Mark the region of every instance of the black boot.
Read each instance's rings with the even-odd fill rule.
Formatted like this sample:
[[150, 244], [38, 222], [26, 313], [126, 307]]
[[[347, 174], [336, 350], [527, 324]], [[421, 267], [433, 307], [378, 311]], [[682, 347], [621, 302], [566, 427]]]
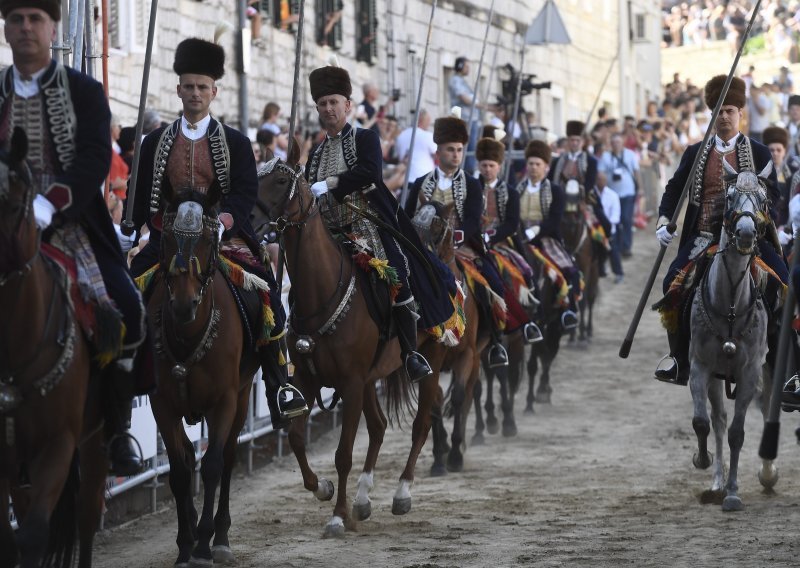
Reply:
[[132, 412], [132, 401], [135, 390], [135, 380], [132, 370], [132, 358], [112, 363], [109, 375], [105, 380], [106, 393], [105, 400], [105, 430], [107, 441], [107, 448], [110, 465], [110, 474], [117, 476], [132, 476], [138, 474], [143, 466], [141, 452], [133, 436], [128, 433]]
[[668, 332], [668, 340], [670, 347], [670, 353], [661, 360], [670, 364], [662, 368], [660, 363], [655, 373], [655, 378], [660, 381], [683, 386], [688, 385], [690, 365], [688, 358], [688, 346], [681, 339], [678, 333]]
[[576, 328], [579, 322], [577, 314], [577, 304], [574, 293], [573, 294], [574, 285], [570, 286], [569, 295], [569, 307], [562, 312], [561, 317], [562, 328], [566, 331], [570, 331]]
[[[264, 381], [268, 406], [274, 430], [287, 427], [290, 421], [309, 412], [308, 406], [301, 392], [294, 386], [289, 383], [288, 376], [288, 370], [282, 348], [282, 340], [276, 340], [261, 348], [259, 354], [262, 370], [262, 377]], [[283, 360], [284, 364], [279, 363]]]
[[393, 314], [396, 323], [398, 339], [400, 344], [403, 364], [409, 378], [412, 383], [418, 382], [433, 374], [431, 367], [423, 355], [416, 351], [417, 340], [416, 315], [411, 309], [410, 302], [402, 305], [394, 305]]

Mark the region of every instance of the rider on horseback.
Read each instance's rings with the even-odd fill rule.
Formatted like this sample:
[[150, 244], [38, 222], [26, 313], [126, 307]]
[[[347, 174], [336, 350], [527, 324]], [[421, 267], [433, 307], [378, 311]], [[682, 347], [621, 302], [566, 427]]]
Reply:
[[525, 152], [527, 167], [527, 177], [518, 184], [517, 191], [520, 196], [521, 224], [526, 240], [534, 246], [558, 268], [569, 283], [570, 291], [568, 295], [569, 308], [564, 310], [561, 316], [562, 327], [566, 330], [574, 329], [579, 322], [576, 314], [577, 298], [580, 293], [580, 272], [575, 265], [571, 256], [565, 249], [562, 241], [560, 229], [565, 200], [564, 191], [559, 185], [552, 183], [546, 177], [551, 157], [551, 149], [545, 141], [533, 140], [527, 144]]
[[[346, 122], [351, 106], [352, 88], [348, 72], [335, 64], [313, 70], [309, 77], [310, 88], [326, 137], [311, 156], [306, 168], [306, 177], [315, 196], [319, 199], [328, 227], [338, 233], [353, 235], [359, 246], [365, 247], [374, 258], [387, 262], [396, 272], [401, 285], [392, 306], [405, 369], [412, 383], [432, 375], [431, 366], [417, 350], [417, 320], [421, 318], [425, 328], [448, 320], [453, 309], [447, 294], [443, 293], [444, 281], [434, 282], [439, 276], [431, 267], [410, 221], [401, 210], [396, 200], [382, 181], [382, 152], [379, 138], [373, 130], [356, 129]], [[419, 303], [419, 315], [415, 309], [415, 303]], [[434, 293], [438, 285], [441, 293]], [[355, 215], [351, 206], [358, 209]]]
[[288, 421], [307, 412], [308, 407], [300, 391], [288, 382], [286, 359], [282, 351], [280, 339], [284, 332], [286, 318], [270, 266], [262, 264], [259, 245], [249, 221], [249, 215], [256, 202], [258, 182], [254, 157], [249, 139], [238, 131], [220, 122], [210, 115], [210, 105], [217, 93], [216, 81], [224, 74], [225, 53], [219, 45], [191, 37], [177, 45], [173, 68], [179, 79], [177, 94], [183, 105], [183, 114], [181, 118], [150, 133], [143, 141], [134, 203], [133, 220], [136, 228], [146, 224], [150, 230], [149, 242], [131, 261], [131, 270], [135, 276], [140, 276], [158, 263], [164, 214], [168, 200], [184, 189], [220, 196], [219, 221], [223, 239], [235, 245], [238, 239], [252, 253], [253, 261], [246, 266], [270, 284], [270, 304], [276, 320], [271, 340], [258, 350], [273, 427], [285, 427]]
[[[500, 298], [504, 298], [504, 285], [492, 258], [487, 253], [481, 229], [481, 215], [483, 207], [483, 194], [480, 182], [465, 173], [461, 166], [463, 152], [469, 138], [466, 123], [456, 116], [438, 118], [434, 124], [434, 141], [437, 145], [438, 167], [413, 183], [405, 205], [406, 214], [413, 216], [418, 206], [431, 201], [437, 201], [444, 204], [455, 203], [454, 214], [456, 218], [455, 228], [460, 237], [456, 239], [455, 245], [461, 248], [460, 254], [472, 257], [477, 268], [488, 283], [491, 290]], [[508, 356], [502, 344], [501, 333], [506, 321], [499, 322], [496, 317], [491, 317], [492, 345], [489, 352], [489, 365], [497, 367], [508, 365]]]
[[[484, 190], [484, 209], [482, 217], [482, 228], [487, 246], [501, 255], [507, 254], [513, 259], [512, 266], [529, 275], [525, 280], [526, 289], [522, 291], [527, 295], [534, 287], [531, 269], [520, 254], [513, 254], [513, 240], [520, 225], [519, 192], [509, 187], [506, 181], [498, 178], [505, 156], [505, 146], [497, 137], [503, 138], [506, 133], [490, 126], [492, 137], [484, 137], [477, 142], [476, 153], [480, 174], [479, 181]], [[504, 298], [508, 307], [506, 333], [510, 333], [522, 326], [523, 337], [526, 343], [533, 343], [542, 340], [542, 333], [538, 326], [529, 318], [519, 299], [512, 291], [508, 290]]]
[[[154, 384], [135, 379], [149, 346], [145, 341], [144, 310], [141, 296], [131, 278], [100, 188], [108, 173], [111, 161], [110, 110], [101, 85], [93, 79], [52, 59], [50, 47], [56, 36], [56, 22], [60, 20], [62, 3], [57, 0], [2, 0], [0, 12], [5, 20], [5, 35], [11, 47], [14, 65], [0, 73], [0, 144], [8, 148], [14, 127], [20, 127], [26, 131], [29, 144], [27, 161], [38, 190], [34, 203], [34, 214], [44, 242], [60, 242], [68, 255], [76, 259], [82, 275], [99, 269], [99, 278], [88, 277], [80, 282], [81, 290], [88, 289], [97, 301], [96, 317], [109, 313], [115, 322], [121, 318], [126, 331], [109, 354], [117, 362], [110, 367], [112, 376], [103, 381], [105, 423], [111, 471], [119, 475], [133, 475], [139, 471], [142, 462], [125, 431], [129, 427], [132, 396], [148, 392]], [[70, 244], [87, 245], [76, 248]]]
[[[677, 278], [682, 278], [688, 265], [705, 257], [706, 251], [719, 240], [726, 200], [726, 182], [724, 176], [723, 159], [738, 172], [745, 170], [759, 172], [769, 165], [771, 158], [769, 150], [762, 144], [739, 133], [739, 124], [746, 101], [746, 87], [743, 80], [734, 77], [715, 123], [716, 134], [703, 149], [700, 142], [687, 148], [674, 175], [667, 185], [659, 209], [656, 237], [663, 246], [667, 246], [675, 236], [667, 228], [691, 171], [696, 154], [702, 152], [693, 184], [689, 189], [689, 201], [685, 215], [678, 253], [669, 268], [663, 284], [664, 294], [668, 292]], [[666, 368], [658, 368], [655, 373], [655, 379], [674, 384], [687, 385], [689, 377], [689, 334], [681, 322], [682, 306], [665, 306], [660, 302], [664, 311], [672, 309], [677, 311], [677, 325], [668, 330], [670, 353], [666, 358], [672, 363]], [[759, 256], [784, 285], [788, 281], [788, 270], [776, 238], [760, 238], [758, 242]], [[709, 108], [715, 108], [727, 76], [719, 75], [711, 79], [705, 86], [705, 102]], [[769, 175], [768, 193], [772, 203], [777, 203], [779, 199], [774, 168]], [[774, 237], [774, 226], [770, 223], [768, 236]], [[692, 282], [699, 283], [700, 275], [696, 274]], [[768, 301], [778, 294], [767, 294]]]

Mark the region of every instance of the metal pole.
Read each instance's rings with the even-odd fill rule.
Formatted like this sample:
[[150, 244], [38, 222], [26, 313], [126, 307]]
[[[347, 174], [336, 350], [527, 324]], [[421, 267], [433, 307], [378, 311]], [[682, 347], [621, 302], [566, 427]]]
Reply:
[[484, 103], [488, 103], [491, 96], [492, 83], [494, 78], [495, 69], [496, 69], [497, 58], [500, 46], [500, 38], [502, 33], [502, 29], [498, 28], [498, 36], [492, 61], [485, 91], [485, 95], [483, 99]]
[[134, 155], [132, 165], [127, 197], [128, 203], [126, 210], [126, 217], [121, 226], [122, 231], [127, 235], [131, 235], [135, 229], [132, 219], [134, 207], [139, 164], [141, 156], [141, 141], [143, 129], [143, 117], [145, 110], [147, 98], [153, 41], [155, 29], [158, 0], [151, 0], [151, 7], [147, 41], [143, 71], [142, 83], [136, 127], [134, 145]]
[[586, 119], [584, 123], [584, 130], [583, 134], [585, 134], [598, 103], [604, 89], [612, 71], [614, 66], [619, 58], [619, 48], [617, 52], [610, 64], [608, 70], [603, 80], [595, 98], [591, 108], [587, 115]]
[[414, 150], [415, 139], [418, 126], [418, 119], [424, 83], [429, 47], [432, 34], [433, 22], [438, 0], [433, 0], [431, 7], [431, 12], [429, 21], [426, 41], [416, 100], [416, 104], [414, 110], [412, 131], [409, 150], [407, 155], [408, 161], [401, 193], [400, 206], [404, 206], [409, 192], [408, 186], [410, 173]]
[[245, 64], [245, 50], [250, 48], [245, 42], [246, 12], [246, 0], [237, 0], [237, 7], [238, 43], [239, 89], [239, 94], [238, 98], [239, 106], [239, 129], [243, 134], [247, 135], [249, 123], [248, 102], [248, 82]]
[[302, 59], [303, 40], [304, 28], [304, 8], [305, 0], [300, 0], [299, 9], [296, 43], [295, 64], [290, 118], [289, 127], [289, 137], [287, 151], [288, 156], [291, 152], [296, 141], [295, 137], [297, 120], [300, 85], [300, 74]]
[[102, 80], [106, 96], [108, 99], [109, 89], [108, 63], [109, 45], [109, 19], [108, 15], [109, 7], [109, 0], [102, 0], [102, 32], [103, 36], [102, 41]]
[[94, 15], [94, 0], [85, 0], [85, 22], [84, 26], [85, 50], [85, 59], [86, 73], [90, 76], [95, 77], [95, 72], [94, 60], [95, 58], [95, 38]]
[[[506, 131], [510, 133], [509, 140], [509, 150], [513, 150], [513, 136], [514, 128], [517, 123], [521, 97], [521, 87], [526, 45], [525, 44], [524, 38], [522, 38], [519, 66], [516, 89], [514, 108], [512, 117], [507, 126]], [[512, 170], [511, 165], [511, 160], [507, 160], [505, 176], [507, 185], [509, 183]]]
[[[476, 77], [472, 97], [469, 114], [468, 132], [472, 132], [471, 125], [474, 121], [474, 115], [477, 99], [477, 93], [479, 88], [479, 84], [489, 31], [490, 30], [493, 16], [494, 0], [492, 0], [490, 5], [486, 28]], [[463, 167], [467, 157], [467, 152], [463, 151], [462, 158], [461, 167]]]
[[[695, 156], [693, 163], [680, 197], [667, 228], [673, 235], [677, 229], [677, 219], [680, 214], [690, 186], [694, 183], [699, 160], [708, 141], [724, 100], [727, 94], [745, 44], [761, 4], [761, 0], [757, 1], [751, 18], [745, 31], [739, 48], [725, 82], [698, 151]], [[628, 357], [637, 328], [662, 261], [666, 251], [667, 246], [661, 244], [660, 249], [644, 289], [625, 338], [619, 350], [619, 355], [622, 359]]]

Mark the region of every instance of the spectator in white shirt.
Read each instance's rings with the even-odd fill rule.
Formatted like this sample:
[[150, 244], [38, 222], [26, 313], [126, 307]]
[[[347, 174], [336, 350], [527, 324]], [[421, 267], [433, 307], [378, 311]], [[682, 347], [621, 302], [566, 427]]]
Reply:
[[[412, 182], [433, 170], [435, 166], [434, 158], [438, 146], [433, 140], [433, 133], [429, 130], [432, 119], [427, 110], [421, 108], [417, 123], [418, 128], [414, 140], [414, 149], [411, 164], [407, 164], [410, 170], [408, 179]], [[394, 149], [398, 161], [407, 161], [410, 146], [413, 127], [408, 127], [399, 134], [395, 140]]]
[[[621, 212], [620, 199], [618, 194], [607, 186], [607, 175], [603, 172], [598, 172], [596, 180], [596, 184], [602, 207], [611, 227], [609, 238], [609, 242], [611, 246], [610, 257], [611, 269], [615, 276], [615, 283], [622, 282], [624, 274], [621, 261], [621, 231], [618, 230], [621, 217]], [[606, 267], [602, 267], [603, 274]]]

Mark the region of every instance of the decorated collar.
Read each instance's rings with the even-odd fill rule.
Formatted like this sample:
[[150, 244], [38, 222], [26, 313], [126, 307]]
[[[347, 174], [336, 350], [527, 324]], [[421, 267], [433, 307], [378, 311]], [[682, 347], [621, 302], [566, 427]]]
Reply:
[[211, 115], [209, 114], [196, 123], [192, 124], [183, 116], [180, 119], [181, 127], [181, 131], [186, 138], [195, 141], [205, 136], [208, 131], [211, 119]]
[[[463, 217], [466, 194], [466, 179], [464, 171], [460, 167], [452, 177], [452, 185], [450, 189], [455, 205], [458, 218], [460, 222], [463, 222]], [[438, 186], [440, 171], [437, 166], [433, 171], [429, 172], [424, 178], [420, 189], [426, 201], [430, 201], [434, 193]]]
[[[699, 206], [702, 197], [706, 165], [709, 153], [716, 145], [716, 135], [714, 139], [710, 139], [704, 148], [698, 149], [701, 153], [695, 174], [693, 189], [690, 198], [692, 205]], [[745, 171], [743, 170], [755, 171], [755, 166], [752, 149], [751, 141], [747, 136], [736, 134], [734, 147], [737, 155], [737, 171]]]

